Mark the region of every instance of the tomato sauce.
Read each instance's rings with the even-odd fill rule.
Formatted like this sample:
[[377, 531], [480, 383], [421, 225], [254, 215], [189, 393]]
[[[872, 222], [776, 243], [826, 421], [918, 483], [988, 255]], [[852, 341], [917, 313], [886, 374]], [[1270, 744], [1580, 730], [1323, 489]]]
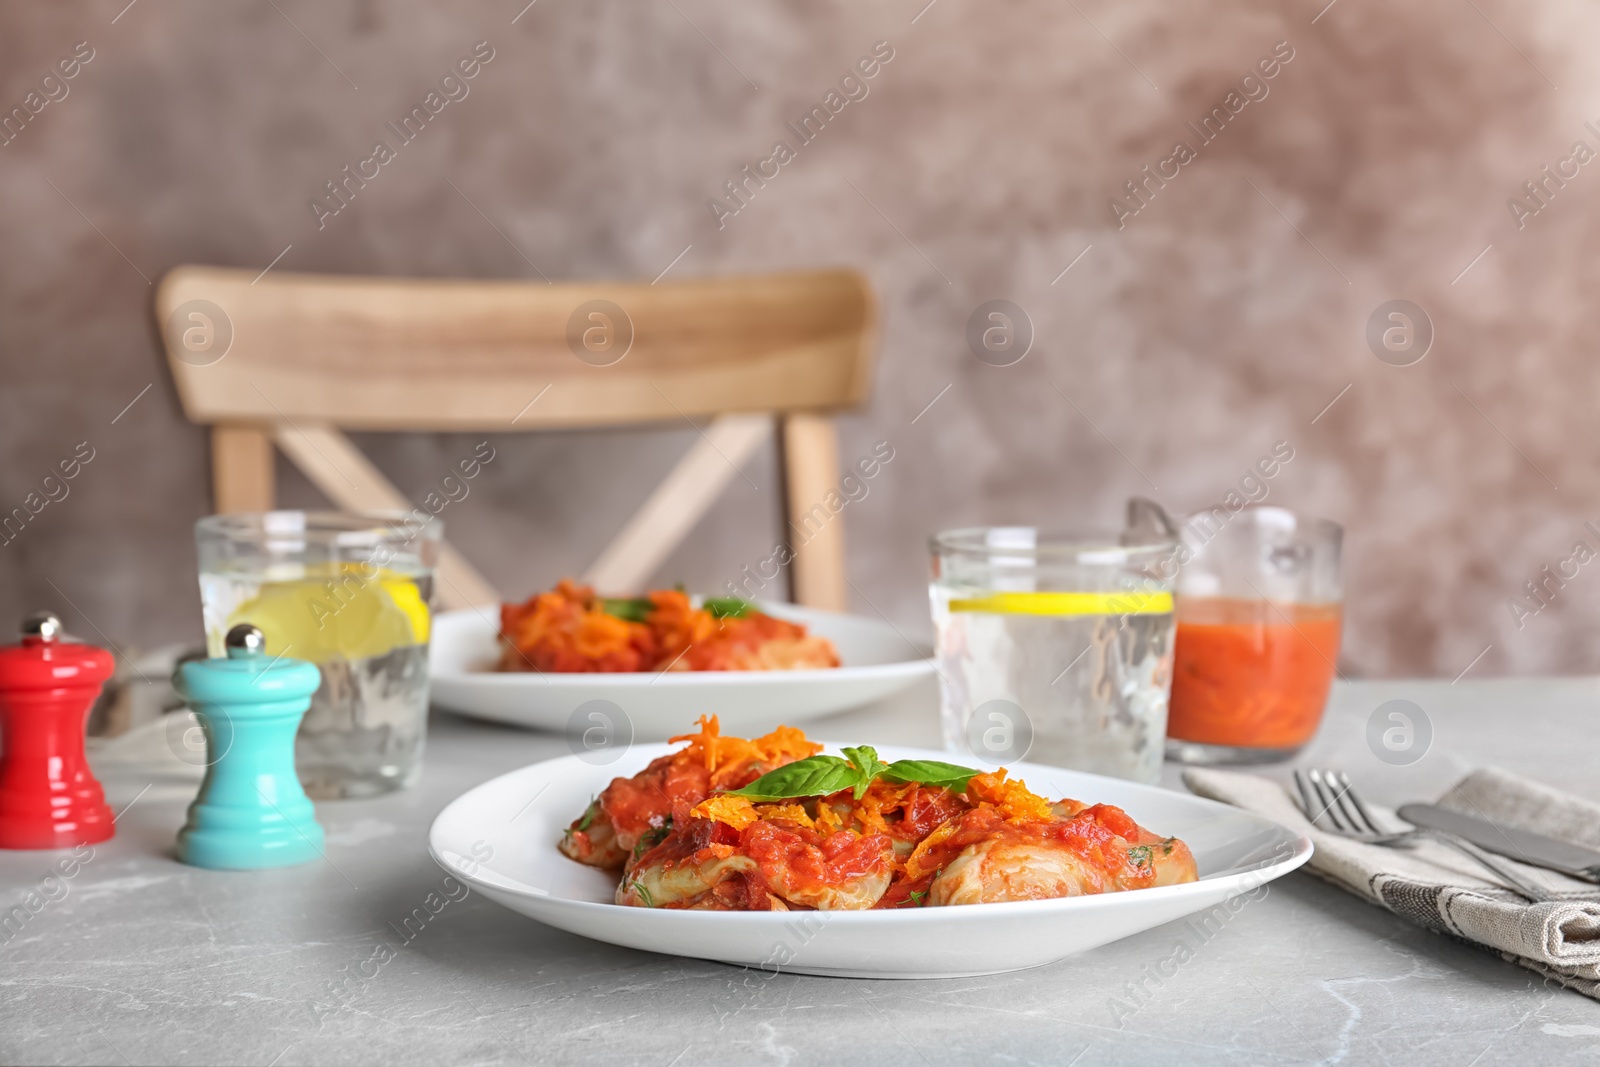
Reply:
[[861, 835], [847, 829], [824, 837], [803, 827], [785, 826], [773, 822], [759, 821], [742, 830], [740, 841], [741, 851], [756, 862], [764, 878], [769, 882], [783, 881], [797, 889], [812, 890], [843, 886], [857, 878], [886, 868], [891, 851], [889, 839], [882, 835]]
[[935, 829], [951, 818], [964, 812], [969, 806], [961, 796], [942, 788], [918, 787], [912, 792], [903, 809], [902, 819], [889, 824], [889, 833], [893, 838], [918, 844]]
[[1342, 617], [1340, 604], [1296, 604], [1222, 598], [1181, 598], [1178, 607], [1173, 676], [1167, 736], [1180, 741], [1253, 748], [1296, 748], [1316, 733], [1327, 699], [1339, 650]]
[[723, 858], [732, 854], [739, 842], [739, 833], [725, 824], [709, 820], [690, 818], [686, 806], [675, 809], [672, 828], [662, 836], [643, 839], [649, 846], [634, 859], [633, 864], [644, 866], [658, 863], [670, 868], [685, 862], [700, 862], [714, 858]]
[[1094, 805], [1069, 818], [1057, 817], [1045, 820], [1014, 822], [1004, 820], [994, 808], [987, 806], [972, 809], [948, 823], [929, 849], [907, 868], [907, 877], [894, 883], [877, 904], [878, 908], [918, 906], [939, 872], [971, 845], [986, 841], [1015, 845], [1038, 845], [1065, 849], [1081, 859], [1103, 884], [1121, 889], [1141, 888], [1155, 883], [1154, 863], [1131, 862], [1128, 850], [1136, 839], [1163, 840], [1142, 832], [1136, 822], [1122, 809], [1109, 805]]
[[616, 778], [601, 794], [599, 800], [601, 810], [615, 828], [620, 839], [629, 846], [652, 827], [652, 819], [659, 820], [671, 812], [675, 802], [696, 803], [710, 791], [710, 774], [701, 764], [680, 758], [680, 752], [654, 760], [645, 771], [631, 778]]

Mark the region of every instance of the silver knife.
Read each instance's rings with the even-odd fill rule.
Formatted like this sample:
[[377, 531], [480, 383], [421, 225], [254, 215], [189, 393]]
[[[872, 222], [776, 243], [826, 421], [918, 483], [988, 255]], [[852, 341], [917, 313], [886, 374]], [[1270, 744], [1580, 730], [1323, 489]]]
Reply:
[[1401, 806], [1397, 812], [1400, 817], [1416, 826], [1452, 834], [1491, 852], [1535, 866], [1557, 871], [1582, 880], [1600, 883], [1600, 850], [1593, 849], [1434, 805], [1413, 803]]

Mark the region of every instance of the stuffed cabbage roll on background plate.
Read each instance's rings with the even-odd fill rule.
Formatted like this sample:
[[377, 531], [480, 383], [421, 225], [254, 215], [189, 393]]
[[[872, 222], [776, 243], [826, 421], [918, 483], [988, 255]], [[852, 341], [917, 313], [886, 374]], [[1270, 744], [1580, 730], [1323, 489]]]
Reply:
[[657, 626], [541, 596], [532, 605], [511, 605], [508, 619], [492, 607], [442, 613], [434, 619], [429, 656], [430, 695], [435, 705], [465, 715], [542, 730], [569, 732], [575, 709], [590, 699], [607, 701], [626, 710], [634, 741], [659, 741], [686, 731], [700, 714], [717, 714], [725, 730], [754, 738], [787, 723], [797, 723], [871, 704], [935, 677], [931, 649], [914, 645], [882, 620], [779, 603], [751, 602], [744, 618], [711, 619], [709, 612], [688, 607], [680, 593], [659, 594], [668, 610], [659, 611], [621, 600], [612, 610], [654, 621]]

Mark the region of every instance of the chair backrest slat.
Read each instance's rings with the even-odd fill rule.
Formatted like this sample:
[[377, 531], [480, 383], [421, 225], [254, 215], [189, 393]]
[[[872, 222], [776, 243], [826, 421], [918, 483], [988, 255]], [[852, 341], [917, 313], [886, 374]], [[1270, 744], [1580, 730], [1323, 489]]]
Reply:
[[[838, 270], [644, 284], [514, 282], [302, 275], [275, 271], [260, 278], [245, 270], [185, 266], [168, 273], [157, 294], [157, 315], [165, 330], [169, 359], [187, 415], [198, 424], [269, 424], [292, 420], [371, 430], [517, 429], [616, 425], [740, 411], [829, 411], [862, 402], [870, 386], [874, 308], [867, 281], [854, 271]], [[185, 350], [182, 335], [192, 309], [216, 317], [193, 300], [220, 307], [233, 341], [223, 359]], [[579, 310], [592, 301], [608, 301], [626, 314], [592, 319]], [[608, 366], [595, 365], [612, 359], [630, 323], [633, 341], [623, 357]], [[521, 410], [548, 386], [551, 395]], [[583, 347], [586, 328], [594, 348]]]

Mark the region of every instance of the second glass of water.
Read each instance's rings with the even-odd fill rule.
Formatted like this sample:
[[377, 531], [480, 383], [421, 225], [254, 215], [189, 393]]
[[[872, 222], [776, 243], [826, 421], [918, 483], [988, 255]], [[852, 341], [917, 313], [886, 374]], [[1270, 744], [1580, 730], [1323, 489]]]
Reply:
[[1083, 536], [1050, 533], [1030, 527], [994, 527], [947, 531], [931, 539], [933, 576], [930, 589], [941, 683], [943, 729], [946, 748], [992, 767], [1023, 759], [1150, 783], [1160, 779], [1173, 661], [1173, 583], [1177, 570], [1175, 541], [1134, 539], [1121, 535]]

